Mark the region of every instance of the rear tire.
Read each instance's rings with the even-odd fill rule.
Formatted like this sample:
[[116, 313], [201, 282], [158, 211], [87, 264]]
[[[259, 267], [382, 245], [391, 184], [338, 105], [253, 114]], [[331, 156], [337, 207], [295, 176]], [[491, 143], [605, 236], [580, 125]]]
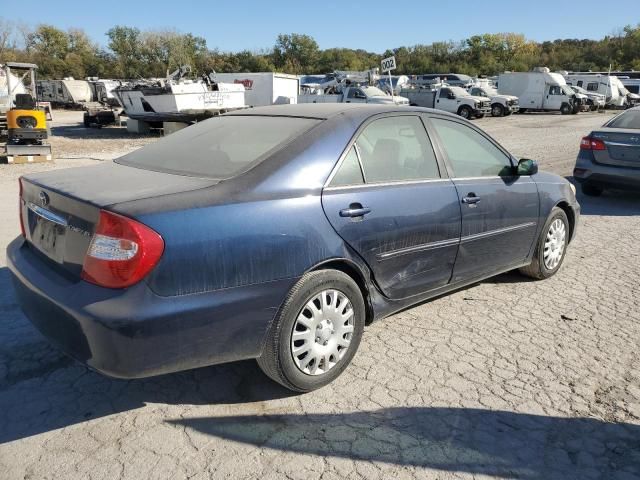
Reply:
[[597, 197], [601, 195], [603, 195], [602, 194], [604, 190], [603, 188], [592, 184], [587, 183], [583, 183], [581, 187], [582, 193], [587, 196]]
[[569, 222], [566, 214], [560, 207], [554, 207], [543, 228], [536, 244], [533, 258], [531, 264], [518, 270], [524, 275], [536, 279], [545, 279], [554, 275], [560, 268], [564, 260], [570, 235]]
[[[356, 353], [364, 330], [365, 320], [365, 306], [362, 294], [358, 286], [351, 277], [342, 272], [334, 270], [321, 270], [305, 274], [290, 291], [272, 324], [267, 335], [267, 340], [263, 353], [256, 361], [265, 374], [288, 389], [298, 392], [306, 392], [320, 388], [335, 380], [347, 367]], [[351, 311], [352, 315], [345, 317]]]

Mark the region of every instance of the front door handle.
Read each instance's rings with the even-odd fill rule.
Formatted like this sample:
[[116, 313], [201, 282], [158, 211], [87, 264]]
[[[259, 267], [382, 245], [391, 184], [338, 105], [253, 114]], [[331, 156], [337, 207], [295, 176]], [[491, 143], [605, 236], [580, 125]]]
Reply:
[[462, 202], [463, 203], [471, 205], [476, 204], [481, 201], [481, 198], [473, 193], [469, 193], [467, 196], [463, 197]]
[[340, 210], [339, 215], [342, 217], [352, 217], [350, 218], [358, 217], [362, 217], [367, 214], [371, 212], [371, 208], [367, 207], [363, 207], [360, 203], [353, 203], [348, 208]]

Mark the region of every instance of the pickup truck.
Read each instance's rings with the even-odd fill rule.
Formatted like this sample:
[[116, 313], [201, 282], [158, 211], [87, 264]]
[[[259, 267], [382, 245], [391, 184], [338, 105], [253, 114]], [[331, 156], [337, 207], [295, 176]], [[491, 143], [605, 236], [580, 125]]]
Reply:
[[302, 94], [298, 95], [298, 103], [357, 103], [386, 104], [409, 105], [409, 100], [401, 96], [393, 96], [388, 95], [377, 87], [369, 86], [351, 86], [342, 88], [342, 93], [336, 94]]
[[491, 102], [490, 98], [479, 96], [474, 96], [461, 87], [451, 86], [444, 84], [431, 89], [418, 88], [414, 89], [404, 89], [400, 91], [401, 95], [408, 98], [411, 106], [419, 106], [438, 109], [457, 114], [466, 119], [477, 118], [481, 118], [491, 112]]
[[511, 95], [502, 95], [498, 94], [497, 90], [491, 86], [473, 86], [469, 88], [469, 93], [474, 96], [478, 96], [490, 98], [491, 104], [491, 115], [494, 117], [508, 116], [519, 111], [519, 101], [518, 97]]

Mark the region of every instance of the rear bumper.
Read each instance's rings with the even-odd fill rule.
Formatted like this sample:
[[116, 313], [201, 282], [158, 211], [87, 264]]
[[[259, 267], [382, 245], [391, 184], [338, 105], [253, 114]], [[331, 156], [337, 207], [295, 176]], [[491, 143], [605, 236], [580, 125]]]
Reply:
[[144, 282], [124, 290], [105, 289], [82, 281], [70, 281], [53, 270], [25, 244], [20, 236], [7, 247], [7, 259], [18, 301], [28, 318], [49, 340], [75, 359], [104, 374], [120, 378], [138, 378], [256, 357], [261, 354], [264, 337], [279, 306], [286, 293], [297, 279], [287, 279], [268, 283], [175, 297], [161, 297], [154, 294]]
[[578, 156], [574, 170], [574, 177], [577, 182], [582, 183], [588, 183], [603, 187], [621, 189], [640, 189], [640, 168], [618, 167], [604, 165], [596, 163], [591, 159], [592, 153], [588, 151], [581, 151]]

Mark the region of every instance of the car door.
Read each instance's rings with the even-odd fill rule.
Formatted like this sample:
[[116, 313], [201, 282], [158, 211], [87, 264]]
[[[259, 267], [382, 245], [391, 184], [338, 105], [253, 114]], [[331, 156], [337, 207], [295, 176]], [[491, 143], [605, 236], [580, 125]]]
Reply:
[[438, 164], [432, 145], [421, 118], [416, 115], [397, 114], [374, 118], [363, 126], [343, 155], [322, 194], [322, 204], [327, 217], [337, 232], [353, 250], [362, 257], [370, 268], [377, 284], [385, 296], [396, 299], [412, 296], [447, 284], [450, 280], [458, 248], [460, 233], [460, 208], [455, 187], [451, 180], [439, 174], [444, 167]]
[[515, 176], [511, 157], [501, 148], [478, 129], [454, 119], [431, 117], [429, 121], [429, 129], [443, 151], [449, 174], [456, 187], [461, 207], [462, 226], [460, 247], [454, 269], [452, 283], [484, 277], [509, 267], [520, 266], [528, 256], [535, 238], [539, 212], [539, 200], [537, 186], [531, 176]]
[[441, 88], [437, 99], [436, 100], [436, 108], [453, 113], [457, 113], [458, 105], [461, 101], [455, 98], [449, 98], [453, 93], [451, 89], [444, 87], [446, 88]]
[[562, 104], [563, 96], [563, 92], [560, 86], [554, 85], [547, 85], [547, 93], [545, 98], [544, 107], [545, 109], [554, 110], [560, 110]]

